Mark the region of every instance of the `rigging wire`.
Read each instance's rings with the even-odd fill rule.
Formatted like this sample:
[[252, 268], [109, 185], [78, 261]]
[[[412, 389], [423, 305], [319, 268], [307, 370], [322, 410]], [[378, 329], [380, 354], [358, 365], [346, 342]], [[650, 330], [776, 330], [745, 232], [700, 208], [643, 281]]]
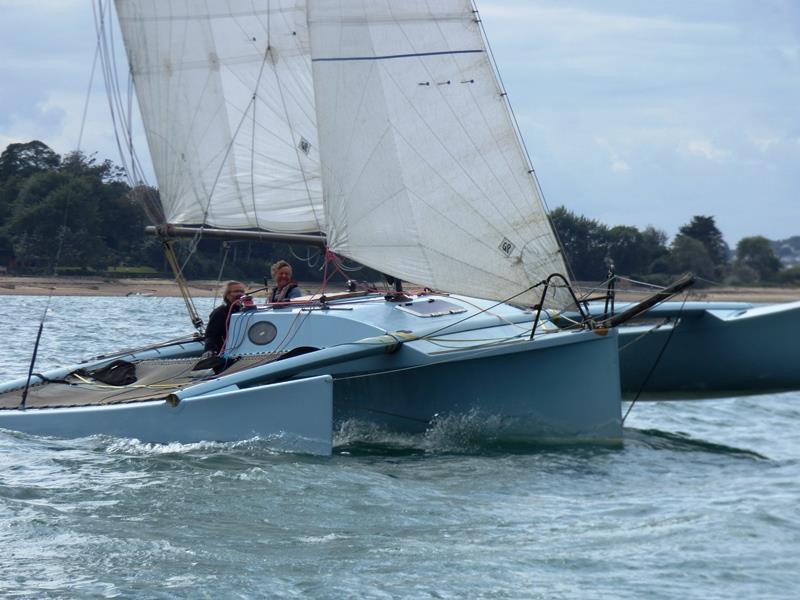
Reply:
[[680, 317], [689, 295], [687, 292], [684, 296], [675, 324], [670, 330], [664, 343], [650, 369], [641, 384], [633, 400], [629, 406], [621, 422], [623, 426], [626, 420], [634, 406], [637, 402], [645, 388], [650, 378], [655, 371], [669, 344], [675, 331], [679, 324]]
[[424, 339], [435, 335], [449, 328], [464, 322], [483, 313], [491, 310], [502, 304], [507, 303], [516, 298], [524, 294], [545, 284], [545, 281], [543, 280], [504, 300], [496, 302], [496, 303], [472, 315], [469, 315], [453, 323], [447, 325], [428, 334], [420, 339]]
[[551, 211], [549, 207], [542, 187], [532, 161], [531, 156], [521, 130], [517, 117], [510, 99], [481, 17], [476, 4], [474, 0], [470, 0], [474, 17], [480, 29], [485, 47], [494, 71], [500, 85], [505, 104], [509, 112], [514, 126], [514, 130], [525, 156], [533, 183], [548, 217], [547, 219], [550, 229], [557, 241], [562, 259], [567, 269], [570, 280], [576, 281], [575, 274], [567, 258], [564, 245], [555, 227], [550, 220], [549, 215]]
[[672, 320], [671, 317], [667, 317], [652, 327], [648, 329], [629, 342], [624, 345], [619, 347], [618, 350], [619, 353], [631, 346], [635, 344], [642, 339], [647, 336], [658, 330]]
[[[35, 364], [46, 318], [53, 296], [53, 288], [51, 288], [46, 304], [41, 316], [27, 375], [26, 382], [23, 391], [19, 408], [23, 410], [25, 409], [28, 394]], [[54, 278], [57, 274], [57, 270], [63, 246], [64, 238], [66, 237], [69, 203], [66, 202], [64, 212], [64, 221], [61, 228], [57, 250], [54, 258], [52, 272]]]
[[132, 184], [131, 172], [123, 149], [125, 145], [120, 138], [121, 127], [118, 116], [122, 113], [117, 105], [117, 95], [119, 88], [114, 79], [114, 67], [110, 64], [113, 59], [113, 55], [110, 49], [110, 36], [107, 25], [106, 15], [109, 8], [103, 6], [102, 0], [98, 0], [93, 6], [95, 17], [95, 25], [98, 37], [98, 42], [101, 46], [101, 71], [103, 75], [106, 89], [106, 96], [109, 106], [112, 125], [121, 165], [128, 178], [128, 182]]
[[99, 35], [97, 41], [88, 85], [86, 95], [82, 116], [78, 139], [77, 144], [76, 151], [80, 152], [85, 125], [87, 117], [88, 109], [90, 102], [91, 92], [93, 85], [96, 69], [101, 50]]
[[131, 187], [141, 184], [149, 185], [139, 156], [135, 148], [133, 138], [133, 122], [134, 106], [133, 73], [129, 68], [125, 93], [120, 82], [115, 41], [111, 16], [112, 8], [110, 0], [94, 0], [92, 4], [97, 41], [98, 52], [114, 134], [121, 166]]
[[223, 242], [223, 247], [225, 250], [220, 268], [218, 275], [213, 298], [212, 303], [212, 307], [216, 306], [217, 296], [219, 292], [223, 273], [229, 253], [231, 247], [231, 243], [227, 241]]
[[[133, 139], [133, 121], [134, 103], [133, 72], [129, 67], [125, 93], [123, 93], [118, 69], [115, 38], [109, 21], [112, 10], [111, 1], [96, 0], [92, 5], [97, 36], [101, 66], [115, 139], [122, 168], [129, 185], [133, 188], [140, 184], [147, 184], [141, 162], [135, 150]], [[187, 307], [191, 320], [198, 330], [202, 330], [202, 321], [197, 314], [191, 295], [183, 274], [187, 263], [197, 249], [202, 233], [202, 226], [190, 243], [188, 256], [181, 266], [178, 262], [169, 241], [162, 238], [162, 243]]]

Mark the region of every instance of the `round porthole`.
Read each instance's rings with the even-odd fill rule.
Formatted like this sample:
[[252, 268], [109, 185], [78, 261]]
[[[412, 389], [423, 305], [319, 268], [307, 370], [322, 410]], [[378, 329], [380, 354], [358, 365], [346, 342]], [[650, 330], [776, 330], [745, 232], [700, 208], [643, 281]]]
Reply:
[[260, 321], [251, 326], [248, 331], [248, 336], [251, 342], [257, 345], [266, 345], [273, 341], [277, 334], [277, 330], [274, 324], [268, 321]]

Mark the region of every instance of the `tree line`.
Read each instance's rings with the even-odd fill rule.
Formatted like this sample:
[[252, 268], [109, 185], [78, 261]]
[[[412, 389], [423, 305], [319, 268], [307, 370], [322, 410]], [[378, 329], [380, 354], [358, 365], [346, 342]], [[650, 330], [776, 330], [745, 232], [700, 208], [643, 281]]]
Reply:
[[[121, 277], [142, 275], [159, 276], [170, 274], [159, 240], [143, 233], [148, 222], [142, 195], [133, 193], [121, 169], [108, 160], [101, 161], [77, 151], [61, 156], [39, 140], [24, 143], [10, 144], [0, 155], [0, 264], [9, 272], [21, 274], [92, 274]], [[694, 216], [669, 243], [667, 234], [651, 226], [641, 230], [632, 226], [620, 225], [611, 227], [561, 207], [549, 214], [575, 278], [587, 281], [603, 280], [612, 263], [616, 273], [662, 284], [689, 270], [706, 280], [734, 284], [800, 284], [800, 266], [783, 269], [768, 239], [758, 236], [743, 238], [732, 252], [711, 216]], [[177, 240], [174, 246], [188, 278], [261, 280], [274, 260], [287, 259], [293, 263], [296, 279], [313, 281], [321, 279], [320, 261], [296, 260], [287, 244], [252, 242], [226, 242], [202, 239], [194, 246], [192, 240]]]
[[551, 222], [559, 238], [574, 276], [579, 280], [592, 281], [603, 280], [612, 266], [616, 273], [658, 284], [665, 284], [679, 274], [690, 271], [708, 283], [713, 282], [734, 285], [778, 284], [800, 284], [800, 267], [783, 267], [773, 248], [773, 243], [762, 235], [742, 238], [733, 251], [726, 243], [712, 216], [697, 215], [679, 229], [678, 233], [670, 243], [666, 233], [651, 226], [643, 230], [627, 225], [609, 226], [559, 207], [550, 213]]
[[[108, 160], [98, 161], [95, 157], [76, 152], [60, 156], [40, 140], [11, 144], [0, 154], [0, 263], [8, 272], [22, 274], [100, 275], [121, 277], [140, 276], [171, 276], [159, 240], [143, 232], [149, 223], [143, 203], [144, 195], [132, 193], [121, 169]], [[296, 279], [318, 281], [323, 274], [312, 261], [293, 260], [292, 251], [287, 244], [252, 242], [226, 242], [202, 239], [198, 242], [182, 238], [173, 243], [187, 278], [260, 280], [265, 276], [269, 277], [269, 267], [275, 260], [288, 259], [293, 263]]]

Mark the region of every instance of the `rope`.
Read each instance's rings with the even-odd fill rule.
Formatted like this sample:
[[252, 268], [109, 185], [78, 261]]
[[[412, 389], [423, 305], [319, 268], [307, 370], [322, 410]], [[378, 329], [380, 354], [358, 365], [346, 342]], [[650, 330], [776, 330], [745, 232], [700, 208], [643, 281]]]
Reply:
[[623, 346], [619, 348], [619, 352], [621, 352], [630, 346], [634, 344], [643, 338], [657, 330], [667, 323], [672, 319], [666, 317], [665, 319], [651, 328], [641, 334]]
[[[508, 325], [511, 325], [523, 329], [527, 332], [527, 328], [517, 323], [515, 323], [498, 314], [487, 311], [490, 315], [495, 317], [504, 322]], [[479, 306], [463, 298], [461, 298], [462, 301], [476, 309], [481, 310]]]
[[[639, 398], [645, 387], [658, 365], [677, 327], [677, 321], [676, 324], [670, 331], [657, 357], [643, 381], [636, 395], [631, 403], [622, 419], [622, 425], [624, 425], [627, 418]], [[685, 295], [678, 314], [678, 320], [688, 298], [688, 293]]]
[[[306, 257], [299, 256], [295, 253], [293, 248], [291, 244], [288, 247], [290, 254], [298, 261], [303, 262], [309, 266], [309, 268], [314, 269], [319, 264], [319, 260], [322, 255], [322, 253], [315, 249], [308, 248]], [[313, 263], [312, 260], [312, 251], [313, 253]]]
[[171, 388], [182, 387], [186, 385], [196, 383], [192, 381], [182, 384], [132, 384], [121, 386], [115, 386], [107, 384], [103, 384], [97, 383], [76, 373], [72, 373], [72, 375], [83, 383], [95, 387], [103, 389], [113, 389], [118, 390], [124, 388], [128, 389], [139, 388], [153, 389], [158, 388]]
[[449, 328], [464, 322], [485, 312], [489, 311], [502, 304], [506, 304], [515, 298], [520, 296], [545, 284], [544, 280], [537, 283], [514, 295], [504, 300], [496, 302], [496, 303], [472, 315], [466, 317], [432, 332], [426, 336], [419, 339], [426, 339], [435, 335]]
[[193, 325], [202, 335], [203, 332], [203, 322], [198, 314], [183, 274], [183, 270], [178, 266], [177, 259], [174, 253], [171, 242], [167, 239], [162, 239], [162, 247], [164, 250], [165, 256], [175, 276], [177, 284], [185, 303], [188, 312]]
[[225, 250], [221, 266], [219, 271], [214, 294], [212, 302], [212, 307], [216, 305], [216, 301], [220, 286], [224, 269], [231, 246], [230, 242], [226, 241], [222, 243]]
[[329, 280], [328, 271], [328, 264], [331, 263], [334, 267], [334, 274], [337, 273], [341, 274], [346, 280], [350, 279], [340, 266], [340, 258], [334, 253], [326, 248], [325, 253], [325, 258], [322, 289], [324, 291]]
[[665, 289], [665, 286], [662, 286], [646, 282], [635, 280], [634, 279], [618, 275], [616, 275], [616, 278], [621, 281], [625, 281], [631, 283], [645, 287], [657, 289]]

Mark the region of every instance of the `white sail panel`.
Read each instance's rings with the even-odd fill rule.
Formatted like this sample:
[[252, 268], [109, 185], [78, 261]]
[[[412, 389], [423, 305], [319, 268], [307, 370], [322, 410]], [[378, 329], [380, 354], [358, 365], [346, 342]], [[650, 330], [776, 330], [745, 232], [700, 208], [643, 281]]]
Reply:
[[[334, 251], [399, 278], [438, 289], [501, 300], [514, 296], [555, 272], [567, 272], [491, 64], [469, 0], [410, 1], [399, 3], [382, 0], [309, 0], [309, 23], [329, 248]], [[566, 291], [557, 290], [547, 303], [554, 306], [566, 305]], [[541, 289], [515, 297], [515, 301], [537, 303]]]
[[307, 232], [324, 230], [319, 160], [305, 0], [199, 2], [139, 0], [115, 0], [167, 221], [176, 224], [200, 224], [228, 228], [257, 228], [283, 232]]

